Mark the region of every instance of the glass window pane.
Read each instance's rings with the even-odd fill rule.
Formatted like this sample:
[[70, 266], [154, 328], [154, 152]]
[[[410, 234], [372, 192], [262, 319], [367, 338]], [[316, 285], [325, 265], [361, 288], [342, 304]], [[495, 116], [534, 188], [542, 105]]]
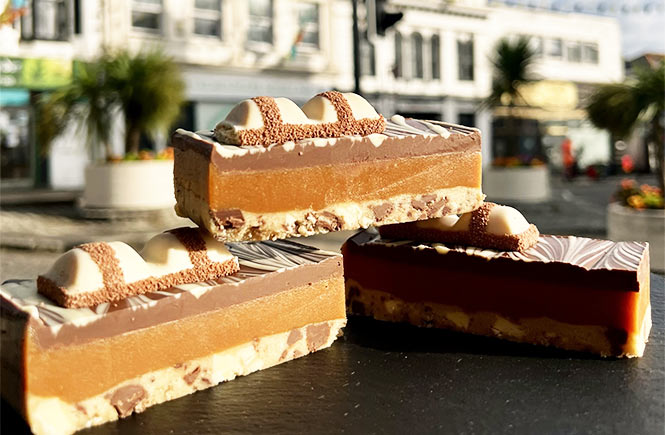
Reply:
[[578, 43], [569, 43], [567, 47], [567, 60], [573, 62], [580, 62], [581, 60], [581, 45]]
[[395, 78], [399, 78], [403, 76], [402, 65], [402, 37], [400, 33], [396, 31], [395, 36], [395, 42], [394, 40], [395, 48], [395, 64], [393, 69]]
[[132, 11], [132, 26], [135, 27], [141, 28], [158, 30], [160, 27], [160, 14], [155, 13], [151, 13], [139, 11]]
[[583, 49], [582, 56], [584, 61], [590, 63], [598, 63], [598, 48], [596, 44], [584, 44]]
[[269, 17], [272, 17], [272, 0], [250, 0], [249, 11], [250, 15]]
[[221, 5], [220, 0], [195, 0], [195, 8], [200, 9], [219, 11], [221, 10]]
[[413, 57], [414, 66], [413, 68], [414, 74], [416, 78], [424, 78], [423, 57], [423, 37], [418, 33], [412, 34], [414, 56]]
[[361, 53], [361, 73], [364, 75], [374, 76], [376, 74], [375, 69], [375, 53], [374, 46], [370, 42], [365, 39], [364, 38], [360, 45]]
[[303, 32], [303, 34], [302, 43], [310, 45], [313, 45], [318, 47], [319, 43], [319, 34], [318, 29], [316, 30], [308, 30]]
[[438, 35], [434, 35], [431, 41], [431, 45], [432, 79], [440, 79], [441, 75], [440, 74], [440, 40]]
[[221, 34], [220, 24], [220, 20], [215, 20], [199, 18], [194, 18], [194, 33], [201, 35], [220, 36]]
[[459, 40], [457, 41], [458, 55], [458, 76], [459, 80], [474, 80], [473, 46], [473, 40], [465, 41]]
[[563, 47], [562, 40], [560, 39], [551, 39], [547, 41], [549, 42], [548, 55], [552, 57], [562, 57], [563, 53]]
[[248, 40], [254, 41], [272, 43], [272, 27], [270, 26], [250, 25], [248, 33]]
[[316, 23], [318, 26], [318, 5], [311, 3], [300, 3], [299, 8], [299, 20], [300, 24], [307, 23]]
[[36, 39], [49, 39], [47, 40], [57, 39], [58, 34], [57, 29], [58, 20], [57, 13], [58, 9], [55, 2], [47, 1], [34, 2], [36, 11], [35, 16], [35, 27], [34, 31]]

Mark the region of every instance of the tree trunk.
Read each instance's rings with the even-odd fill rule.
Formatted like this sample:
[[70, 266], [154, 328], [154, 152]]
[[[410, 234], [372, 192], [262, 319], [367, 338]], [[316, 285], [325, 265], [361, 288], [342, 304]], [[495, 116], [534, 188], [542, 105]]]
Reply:
[[125, 143], [125, 153], [128, 154], [132, 153], [137, 154], [139, 151], [140, 140], [141, 132], [139, 128], [134, 125], [130, 123], [126, 123], [127, 128], [126, 132]]

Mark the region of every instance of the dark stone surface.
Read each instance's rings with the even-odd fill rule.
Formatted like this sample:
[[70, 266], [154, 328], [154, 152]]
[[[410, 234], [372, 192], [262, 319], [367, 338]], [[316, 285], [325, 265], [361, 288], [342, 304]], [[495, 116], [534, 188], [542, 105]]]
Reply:
[[[654, 324], [644, 357], [640, 359], [602, 359], [592, 356], [437, 330], [430, 330], [357, 318], [351, 319], [343, 337], [330, 348], [300, 359], [232, 381], [222, 385], [153, 407], [141, 414], [81, 432], [90, 434], [237, 433], [468, 433], [509, 433], [570, 434], [581, 433], [662, 434], [665, 426], [665, 301], [663, 276], [652, 274], [652, 315]], [[2, 402], [2, 433], [19, 433], [26, 425]]]

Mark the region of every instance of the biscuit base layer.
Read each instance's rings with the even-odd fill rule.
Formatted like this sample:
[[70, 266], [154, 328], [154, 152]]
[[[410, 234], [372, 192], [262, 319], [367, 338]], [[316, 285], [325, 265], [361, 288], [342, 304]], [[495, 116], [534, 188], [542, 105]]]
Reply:
[[178, 215], [191, 218], [198, 225], [206, 228], [216, 239], [228, 241], [261, 240], [272, 240], [326, 233], [331, 231], [352, 230], [363, 228], [439, 217], [451, 214], [460, 214], [472, 211], [482, 205], [484, 197], [480, 188], [458, 187], [441, 189], [422, 195], [401, 195], [376, 201], [364, 201], [333, 204], [321, 210], [295, 210], [284, 212], [254, 213], [241, 210], [236, 211], [242, 218], [238, 225], [228, 225], [228, 221], [216, 217], [216, 212], [210, 209], [207, 202], [199, 198], [191, 190], [181, 195], [176, 210]]
[[512, 341], [548, 346], [553, 346], [567, 350], [589, 352], [599, 354], [604, 357], [633, 357], [642, 356], [651, 327], [650, 304], [644, 318], [641, 330], [629, 335], [619, 354], [608, 339], [607, 328], [595, 325], [576, 325], [543, 317], [533, 318], [508, 319], [498, 314], [484, 311], [478, 312], [469, 312], [455, 306], [426, 302], [408, 302], [386, 292], [365, 288], [357, 282], [347, 278], [346, 285], [347, 299], [347, 313], [357, 315], [368, 316], [382, 321], [408, 323], [420, 327], [443, 328], [473, 334], [500, 338]]
[[74, 403], [68, 403], [56, 397], [42, 397], [28, 394], [26, 398], [27, 419], [34, 434], [68, 433], [128, 416], [133, 412], [141, 412], [150, 406], [181, 397], [235, 378], [282, 363], [330, 346], [346, 323], [345, 317], [304, 326], [293, 330], [258, 338], [254, 340], [211, 355], [159, 370], [146, 373], [117, 385], [105, 392]]

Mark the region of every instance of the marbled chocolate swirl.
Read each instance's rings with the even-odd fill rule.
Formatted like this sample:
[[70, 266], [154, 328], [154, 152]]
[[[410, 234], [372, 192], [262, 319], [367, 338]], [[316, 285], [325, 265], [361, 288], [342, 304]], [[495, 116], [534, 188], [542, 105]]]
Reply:
[[503, 258], [518, 261], [549, 263], [553, 262], [570, 264], [588, 270], [612, 270], [616, 269], [633, 270], [639, 267], [640, 261], [648, 244], [643, 242], [617, 242], [573, 236], [541, 235], [535, 245], [524, 252], [512, 251], [501, 251], [471, 247], [447, 245], [439, 243], [426, 243], [410, 241], [398, 241], [381, 239], [379, 235], [371, 231], [366, 231], [356, 236], [354, 240], [359, 244], [367, 243], [379, 245], [409, 247], [420, 250], [434, 250], [441, 254], [453, 252], [490, 259]]

